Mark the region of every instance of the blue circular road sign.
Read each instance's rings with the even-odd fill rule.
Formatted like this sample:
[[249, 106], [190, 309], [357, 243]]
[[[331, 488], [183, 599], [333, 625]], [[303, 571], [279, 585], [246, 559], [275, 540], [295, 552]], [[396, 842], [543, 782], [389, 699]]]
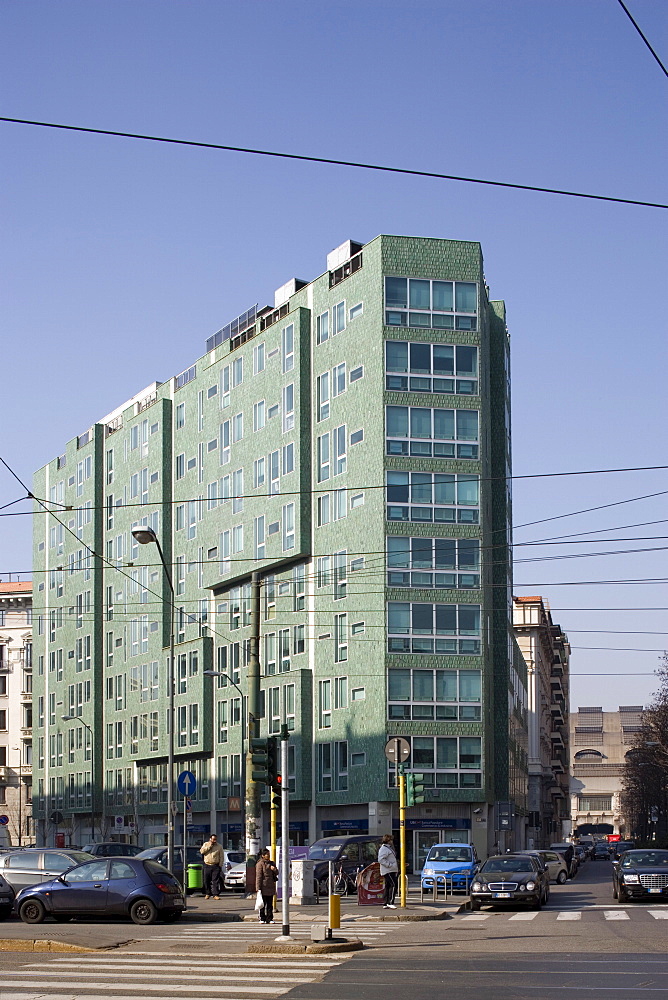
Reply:
[[191, 796], [195, 794], [197, 784], [195, 775], [190, 771], [187, 770], [180, 773], [177, 780], [177, 787], [180, 794], [184, 796]]

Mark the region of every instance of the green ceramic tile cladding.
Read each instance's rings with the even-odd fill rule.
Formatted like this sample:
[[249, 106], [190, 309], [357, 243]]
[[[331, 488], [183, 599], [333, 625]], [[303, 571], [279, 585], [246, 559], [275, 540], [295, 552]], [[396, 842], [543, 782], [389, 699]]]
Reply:
[[[67, 443], [63, 454], [35, 474], [34, 494], [49, 501], [50, 515], [36, 503], [35, 530], [35, 811], [43, 822], [56, 808], [67, 817], [91, 812], [90, 781], [96, 788], [95, 807], [109, 818], [131, 812], [139, 825], [164, 816], [168, 661], [171, 597], [155, 546], [134, 543], [131, 528], [142, 523], [155, 529], [172, 574], [177, 665], [175, 748], [177, 767], [190, 766], [205, 786], [194, 806], [200, 814], [224, 808], [227, 795], [238, 794], [242, 730], [237, 690], [224, 680], [203, 676], [206, 669], [224, 670], [245, 691], [248, 636], [247, 599], [251, 571], [262, 571], [261, 669], [264, 712], [262, 734], [275, 730], [287, 710], [294, 750], [293, 804], [296, 811], [315, 801], [323, 817], [357, 805], [362, 818], [370, 801], [393, 801], [383, 749], [389, 735], [482, 737], [482, 787], [429, 789], [428, 798], [436, 802], [486, 802], [513, 797], [521, 808], [526, 780], [522, 667], [509, 639], [510, 570], [505, 539], [511, 511], [503, 477], [510, 473], [508, 341], [503, 303], [488, 303], [479, 243], [382, 235], [363, 247], [362, 266], [341, 281], [329, 270], [291, 296], [285, 309], [200, 358], [183, 375], [152, 387], [109, 420]], [[483, 558], [479, 589], [458, 591], [387, 589], [384, 551], [388, 535], [479, 539]], [[481, 721], [388, 721], [386, 671], [404, 667], [482, 670]], [[387, 654], [386, 601], [481, 604], [481, 654]], [[480, 524], [386, 522], [385, 471], [477, 473], [481, 478]], [[385, 455], [385, 405], [478, 409], [481, 413], [479, 458], [475, 460]], [[463, 396], [385, 390], [385, 340], [475, 345], [479, 352], [479, 395]], [[384, 280], [385, 275], [479, 284], [478, 330], [451, 330], [385, 326]], [[317, 408], [317, 378], [345, 364], [345, 391], [330, 395], [328, 415]], [[322, 777], [323, 744], [347, 746], [347, 773]], [[344, 552], [345, 596], [339, 594], [321, 559]], [[321, 475], [318, 440], [327, 436], [330, 454], [328, 479]], [[331, 680], [332, 705], [323, 715], [321, 682]], [[328, 314], [327, 340], [317, 342], [318, 317]], [[85, 728], [61, 718], [78, 714], [94, 734], [91, 746]], [[346, 460], [336, 463], [335, 446], [344, 443]], [[226, 781], [236, 766], [236, 784]]]

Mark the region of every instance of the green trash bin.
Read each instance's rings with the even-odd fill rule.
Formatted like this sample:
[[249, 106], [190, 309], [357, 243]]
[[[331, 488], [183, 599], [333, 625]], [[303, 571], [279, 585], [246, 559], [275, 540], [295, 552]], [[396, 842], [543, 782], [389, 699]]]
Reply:
[[189, 863], [187, 866], [187, 875], [186, 886], [188, 893], [197, 890], [202, 890], [203, 886], [203, 865], [196, 863]]

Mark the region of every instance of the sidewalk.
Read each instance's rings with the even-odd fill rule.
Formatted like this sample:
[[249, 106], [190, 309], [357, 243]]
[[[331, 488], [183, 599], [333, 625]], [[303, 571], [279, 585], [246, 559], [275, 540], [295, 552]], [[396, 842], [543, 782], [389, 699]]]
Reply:
[[[419, 892], [415, 894], [409, 893], [406, 909], [387, 910], [380, 906], [358, 906], [356, 896], [341, 897], [341, 924], [363, 920], [380, 921], [424, 920], [447, 919], [459, 910], [468, 897], [464, 896], [420, 903]], [[188, 908], [182, 920], [195, 921], [258, 920], [254, 908], [255, 896], [245, 897], [235, 894], [222, 896], [220, 900], [211, 899], [207, 900], [200, 896], [188, 896]], [[317, 905], [291, 905], [289, 909], [290, 922], [327, 923], [329, 918], [328, 897], [323, 897]], [[281, 913], [281, 903], [279, 899], [277, 913]]]

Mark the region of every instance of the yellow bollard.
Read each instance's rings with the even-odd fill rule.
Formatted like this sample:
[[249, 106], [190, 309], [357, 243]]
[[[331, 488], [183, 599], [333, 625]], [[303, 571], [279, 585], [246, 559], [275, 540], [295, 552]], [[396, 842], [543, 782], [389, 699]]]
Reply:
[[340, 929], [340, 902], [341, 898], [339, 894], [331, 894], [329, 897], [329, 927], [333, 929]]

